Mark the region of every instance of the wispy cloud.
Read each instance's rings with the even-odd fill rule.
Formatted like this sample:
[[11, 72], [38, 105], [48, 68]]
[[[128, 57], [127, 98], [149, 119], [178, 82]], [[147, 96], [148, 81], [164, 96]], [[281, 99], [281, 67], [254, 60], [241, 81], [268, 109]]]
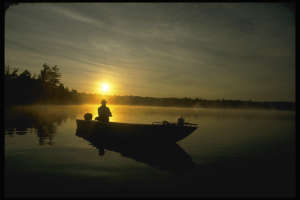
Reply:
[[98, 25], [99, 21], [96, 20], [80, 14], [79, 12], [73, 11], [69, 9], [57, 6], [51, 5], [52, 6], [48, 6], [48, 9], [57, 13], [57, 14], [65, 16], [74, 20], [90, 24], [94, 25]]
[[[269, 95], [263, 95], [262, 89], [267, 93], [273, 93], [272, 98], [283, 99], [294, 99], [295, 67], [295, 35], [294, 14], [287, 7], [274, 3], [171, 3], [112, 3], [52, 4], [21, 4], [7, 11], [5, 26], [5, 53], [6, 63], [13, 65], [23, 63], [32, 64], [31, 69], [36, 70], [42, 66], [38, 63], [47, 62], [60, 65], [65, 74], [64, 78], [65, 84], [82, 91], [89, 91], [95, 82], [105, 77], [119, 84], [119, 88], [132, 94], [150, 96], [194, 96], [198, 95], [209, 98], [223, 98], [268, 99]], [[87, 84], [78, 84], [78, 80], [86, 80]]]

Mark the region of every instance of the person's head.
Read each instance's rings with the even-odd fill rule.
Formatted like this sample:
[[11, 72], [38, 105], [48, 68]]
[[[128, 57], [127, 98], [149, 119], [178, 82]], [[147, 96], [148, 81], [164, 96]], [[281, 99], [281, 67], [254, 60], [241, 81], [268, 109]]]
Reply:
[[105, 106], [107, 102], [104, 98], [101, 102], [102, 105]]

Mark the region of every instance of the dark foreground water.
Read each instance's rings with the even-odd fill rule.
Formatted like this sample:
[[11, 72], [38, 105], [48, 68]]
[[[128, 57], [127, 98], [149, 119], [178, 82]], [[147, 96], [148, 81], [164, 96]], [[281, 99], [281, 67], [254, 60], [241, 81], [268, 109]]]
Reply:
[[19, 107], [5, 111], [5, 178], [4, 182], [5, 197], [74, 197], [134, 196], [211, 197], [295, 197], [295, 112], [279, 111], [209, 109], [195, 108], [173, 108], [130, 106], [110, 106], [113, 114], [111, 121], [138, 123], [150, 123], [163, 120], [174, 121], [181, 115], [185, 117], [186, 121], [199, 124], [198, 129], [186, 138], [174, 144], [162, 145], [154, 142], [142, 145], [130, 145], [121, 147], [110, 144], [103, 148], [83, 137], [76, 135], [76, 119], [82, 119], [84, 113], [91, 112], [96, 117], [97, 105], [85, 105], [81, 106], [37, 106]]

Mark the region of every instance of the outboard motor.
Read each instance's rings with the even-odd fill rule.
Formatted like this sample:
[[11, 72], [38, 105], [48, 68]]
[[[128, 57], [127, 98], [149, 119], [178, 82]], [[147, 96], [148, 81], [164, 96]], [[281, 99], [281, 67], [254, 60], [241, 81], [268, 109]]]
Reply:
[[169, 122], [165, 120], [165, 121], [162, 122], [163, 125], [166, 126], [170, 124]]
[[177, 125], [180, 126], [184, 126], [184, 119], [185, 118], [181, 117], [179, 119], [178, 117]]
[[84, 115], [84, 119], [87, 120], [92, 120], [92, 114], [91, 113], [87, 113]]

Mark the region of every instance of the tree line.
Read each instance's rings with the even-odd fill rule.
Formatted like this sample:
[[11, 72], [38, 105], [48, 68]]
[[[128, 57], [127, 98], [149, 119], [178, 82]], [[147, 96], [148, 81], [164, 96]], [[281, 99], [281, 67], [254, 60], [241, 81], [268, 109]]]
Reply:
[[[12, 69], [8, 66], [5, 67], [4, 78], [5, 76], [4, 89], [4, 104], [8, 106], [13, 105], [40, 104], [73, 104], [94, 103], [99, 104], [102, 96], [97, 94], [80, 93], [73, 89], [71, 90], [62, 83], [61, 80], [62, 74], [61, 74], [57, 65], [51, 66], [45, 63], [38, 75], [32, 74], [27, 70], [24, 70], [21, 74], [17, 68]], [[295, 110], [295, 102], [261, 102], [249, 100], [248, 101], [219, 99], [217, 100], [210, 100], [199, 98], [159, 98], [151, 97], [129, 96], [119, 96], [116, 95], [112, 96], [104, 96], [110, 104], [133, 105], [169, 106], [195, 107], [216, 108], [261, 108], [270, 109], [291, 110]]]
[[108, 98], [110, 102], [114, 104], [137, 105], [165, 106], [187, 107], [210, 108], [249, 108], [266, 109], [289, 110], [295, 110], [295, 103], [293, 102], [275, 101], [271, 102], [261, 101], [263, 102], [254, 101], [250, 100], [246, 101], [225, 99], [210, 100], [199, 98], [187, 98], [189, 97], [181, 98], [157, 98], [151, 97], [129, 96], [115, 96]]
[[41, 70], [39, 75], [32, 75], [28, 70], [24, 70], [22, 73], [18, 73], [19, 70], [16, 68], [10, 69], [10, 67], [6, 65], [5, 72], [5, 80], [4, 84], [5, 98], [5, 105], [28, 104], [51, 104], [49, 103], [58, 104], [64, 104], [72, 102], [79, 103], [78, 94], [77, 90], [71, 90], [62, 83], [60, 82], [61, 74], [58, 66], [50, 66], [46, 64], [43, 64], [43, 69]]

